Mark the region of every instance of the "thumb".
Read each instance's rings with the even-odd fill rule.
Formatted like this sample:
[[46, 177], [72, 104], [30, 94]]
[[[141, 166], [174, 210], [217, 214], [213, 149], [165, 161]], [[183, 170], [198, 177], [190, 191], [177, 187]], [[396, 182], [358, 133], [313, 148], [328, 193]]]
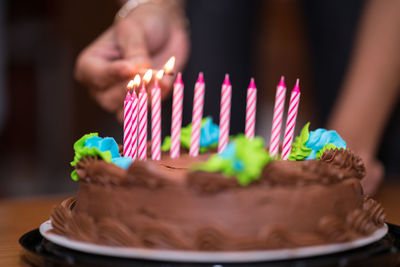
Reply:
[[144, 30], [141, 24], [136, 22], [131, 19], [121, 19], [116, 26], [116, 39], [122, 54], [123, 59], [130, 63], [133, 66], [131, 67], [136, 69], [141, 68], [145, 69], [150, 67], [151, 63]]

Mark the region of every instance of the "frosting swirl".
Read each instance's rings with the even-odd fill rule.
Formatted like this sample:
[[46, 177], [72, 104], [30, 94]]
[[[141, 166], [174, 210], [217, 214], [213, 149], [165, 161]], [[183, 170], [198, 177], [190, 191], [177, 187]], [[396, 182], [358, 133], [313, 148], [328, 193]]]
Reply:
[[361, 179], [365, 176], [365, 168], [364, 164], [359, 156], [355, 155], [351, 150], [347, 149], [330, 149], [325, 151], [321, 157], [321, 161], [326, 162], [332, 165], [337, 169], [342, 170], [346, 176], [355, 177]]
[[331, 215], [327, 215], [327, 216], [322, 217], [319, 222], [317, 230], [322, 234], [328, 239], [334, 242], [344, 242], [349, 240], [352, 238], [352, 234], [350, 233], [348, 228], [347, 226], [342, 220], [335, 216]]
[[381, 204], [371, 198], [365, 198], [363, 206], [363, 210], [367, 211], [372, 220], [375, 225], [379, 226], [383, 225], [386, 217], [384, 210]]
[[376, 228], [376, 227], [371, 221], [369, 214], [365, 211], [361, 209], [357, 209], [348, 214], [347, 219], [347, 223], [348, 223], [350, 228], [351, 228], [355, 231], [362, 234], [369, 234], [373, 232]]

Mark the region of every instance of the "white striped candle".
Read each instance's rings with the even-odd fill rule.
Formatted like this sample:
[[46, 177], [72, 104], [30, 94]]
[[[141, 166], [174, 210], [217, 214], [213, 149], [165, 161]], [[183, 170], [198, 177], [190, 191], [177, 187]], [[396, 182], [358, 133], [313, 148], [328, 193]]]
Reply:
[[184, 85], [182, 79], [180, 71], [174, 84], [173, 97], [172, 109], [171, 132], [171, 141], [170, 158], [180, 158], [180, 141], [181, 131], [182, 119], [183, 101]]
[[132, 99], [132, 119], [133, 117], [132, 127], [133, 131], [132, 132], [132, 158], [134, 162], [137, 159], [138, 155], [138, 97], [135, 91], [133, 91], [131, 101]]
[[271, 156], [277, 156], [279, 152], [280, 139], [281, 133], [281, 129], [283, 118], [286, 94], [286, 86], [284, 82], [284, 76], [282, 76], [280, 82], [277, 87], [276, 90], [275, 104], [274, 109], [273, 120], [272, 124], [270, 141], [269, 152]]
[[226, 74], [225, 77], [221, 90], [221, 95], [220, 114], [219, 137], [218, 149], [218, 153], [222, 153], [225, 149], [227, 146], [229, 139], [230, 118], [231, 102], [231, 95], [232, 89], [228, 74]]
[[132, 110], [132, 104], [131, 95], [128, 88], [124, 102], [124, 135], [123, 156], [126, 157], [131, 157], [132, 155], [132, 134], [133, 130], [132, 125], [133, 121]]
[[192, 122], [191, 141], [190, 148], [189, 152], [190, 156], [194, 157], [198, 156], [200, 147], [201, 126], [201, 122], [203, 113], [204, 98], [205, 90], [205, 86], [203, 74], [204, 73], [200, 72], [198, 79], [195, 85], [193, 105]]
[[138, 156], [139, 160], [146, 160], [147, 156], [147, 116], [148, 110], [147, 112], [148, 106], [148, 95], [144, 84], [143, 84], [140, 90], [139, 95], [139, 113], [138, 117], [139, 122], [138, 143]]
[[152, 158], [154, 160], [161, 160], [161, 89], [157, 81], [162, 78], [163, 72], [162, 70], [157, 73], [155, 82], [151, 92], [151, 122], [152, 127], [151, 131], [152, 137], [152, 142], [151, 146]]
[[257, 93], [257, 89], [255, 85], [254, 78], [251, 78], [250, 84], [247, 90], [247, 97], [246, 112], [245, 131], [245, 135], [247, 139], [252, 140], [254, 137], [255, 133], [256, 111]]
[[291, 151], [293, 138], [297, 115], [298, 111], [298, 107], [300, 99], [299, 79], [297, 79], [296, 84], [293, 90], [292, 91], [290, 101], [287, 118], [286, 125], [285, 133], [283, 142], [282, 153], [282, 158], [283, 160], [287, 160], [289, 156]]

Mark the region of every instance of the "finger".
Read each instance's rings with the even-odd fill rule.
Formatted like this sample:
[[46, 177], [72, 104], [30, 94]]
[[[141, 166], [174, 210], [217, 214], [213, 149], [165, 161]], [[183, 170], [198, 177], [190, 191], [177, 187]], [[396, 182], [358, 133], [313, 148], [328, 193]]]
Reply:
[[113, 60], [111, 61], [92, 54], [87, 54], [83, 53], [78, 59], [77, 64], [76, 71], [76, 75], [77, 80], [86, 84], [91, 87], [95, 87], [101, 90], [105, 89], [112, 84], [119, 81], [132, 77], [135, 72], [131, 65], [127, 62], [120, 60]]
[[160, 50], [152, 56], [153, 63], [155, 68], [162, 67], [165, 63], [171, 56], [175, 56], [176, 59], [174, 68], [174, 72], [182, 71], [187, 60], [189, 53], [189, 38], [187, 33], [184, 29], [176, 28], [172, 28], [170, 31], [170, 37], [162, 50]]
[[94, 97], [101, 107], [109, 112], [115, 113], [116, 112], [123, 107], [123, 101], [125, 97], [126, 92], [125, 87], [127, 80], [120, 82], [110, 87], [109, 87], [105, 90], [100, 91], [95, 88], [91, 88], [91, 92], [93, 97]]
[[123, 59], [127, 60], [135, 67], [139, 66], [148, 67], [150, 66], [150, 58], [145, 37], [145, 33], [141, 24], [136, 22], [132, 18], [128, 18], [120, 21], [116, 26], [116, 39], [122, 54]]
[[86, 49], [80, 54], [77, 60], [75, 70], [75, 76], [78, 81], [84, 83], [90, 87], [94, 87], [98, 89], [103, 89], [120, 80], [125, 79], [134, 74], [135, 70], [129, 63], [119, 59], [121, 55], [119, 51], [111, 28], [104, 33]]

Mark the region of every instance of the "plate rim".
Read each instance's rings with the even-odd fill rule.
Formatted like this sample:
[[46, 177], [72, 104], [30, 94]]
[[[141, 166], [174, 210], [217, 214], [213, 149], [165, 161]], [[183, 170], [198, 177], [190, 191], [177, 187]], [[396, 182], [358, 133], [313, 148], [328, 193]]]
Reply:
[[52, 227], [51, 220], [47, 220], [40, 225], [39, 230], [40, 234], [46, 239], [60, 246], [81, 252], [98, 255], [125, 258], [151, 260], [159, 261], [178, 262], [209, 263], [217, 262], [224, 263], [238, 263], [251, 262], [272, 261], [296, 259], [317, 256], [332, 254], [362, 247], [373, 243], [384, 237], [388, 232], [388, 227], [386, 223], [369, 236], [356, 239], [348, 242], [292, 248], [265, 250], [245, 251], [211, 252], [176, 250], [156, 249], [125, 247], [109, 246], [101, 245], [70, 239], [66, 237], [52, 233], [46, 233], [54, 227]]

